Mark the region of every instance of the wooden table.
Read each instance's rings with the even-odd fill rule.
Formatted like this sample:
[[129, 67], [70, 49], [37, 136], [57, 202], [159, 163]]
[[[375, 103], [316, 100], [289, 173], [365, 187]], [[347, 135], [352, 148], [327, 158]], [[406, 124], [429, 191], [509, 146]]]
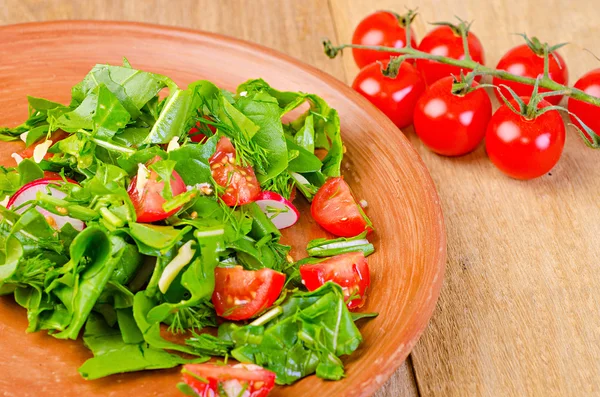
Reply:
[[[429, 327], [405, 364], [376, 396], [442, 395], [447, 396], [486, 395], [587, 395], [600, 393], [600, 249], [597, 240], [600, 235], [599, 197], [600, 153], [587, 148], [571, 129], [562, 159], [551, 173], [534, 181], [524, 182], [509, 179], [498, 172], [486, 157], [483, 147], [462, 158], [442, 158], [425, 149], [410, 128], [405, 131], [429, 167], [443, 203], [448, 233], [448, 263], [446, 279], [436, 311]], [[322, 53], [319, 41], [325, 36], [337, 41], [349, 41], [354, 27], [361, 18], [374, 10], [391, 8], [403, 13], [403, 7], [419, 7], [421, 15], [415, 22], [416, 33], [421, 38], [428, 28], [426, 21], [452, 20], [454, 15], [476, 20], [472, 28], [484, 44], [488, 64], [495, 64], [504, 51], [522, 41], [514, 32], [526, 32], [551, 43], [573, 42], [561, 51], [567, 58], [572, 83], [589, 69], [600, 67], [600, 63], [582, 49], [586, 48], [600, 55], [600, 8], [595, 0], [487, 0], [405, 0], [308, 0], [300, 1], [254, 0], [88, 1], [0, 0], [0, 24], [57, 19], [98, 19], [139, 21], [181, 26], [218, 32], [254, 41], [287, 53], [328, 72], [340, 79], [350, 82], [357, 70], [349, 53], [344, 59], [329, 60]]]

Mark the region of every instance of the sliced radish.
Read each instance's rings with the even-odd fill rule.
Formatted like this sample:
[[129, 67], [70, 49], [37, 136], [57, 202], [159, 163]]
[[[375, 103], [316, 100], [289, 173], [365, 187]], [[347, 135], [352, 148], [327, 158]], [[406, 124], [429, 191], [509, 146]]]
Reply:
[[278, 193], [267, 191], [262, 191], [258, 196], [255, 202], [270, 219], [278, 229], [283, 229], [294, 225], [298, 220], [300, 215], [299, 212], [293, 204]]
[[[20, 206], [29, 201], [35, 201], [38, 192], [48, 193], [54, 197], [62, 200], [66, 195], [65, 193], [47, 185], [59, 185], [65, 182], [59, 177], [48, 177], [33, 181], [23, 186], [11, 197], [7, 204], [7, 208], [13, 208], [18, 208], [15, 212], [20, 214], [28, 209], [31, 205], [25, 205], [19, 209]], [[50, 225], [59, 230], [67, 223], [70, 223], [76, 230], [81, 231], [86, 227], [83, 221], [67, 216], [56, 215], [38, 206], [36, 208], [47, 220]], [[68, 183], [75, 183], [77, 182], [67, 179]]]

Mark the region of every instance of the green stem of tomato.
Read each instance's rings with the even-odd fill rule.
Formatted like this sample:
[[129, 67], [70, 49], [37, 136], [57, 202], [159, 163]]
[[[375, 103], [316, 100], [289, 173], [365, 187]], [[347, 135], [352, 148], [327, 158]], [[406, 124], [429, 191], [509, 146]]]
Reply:
[[[504, 80], [512, 81], [532, 86], [536, 84], [536, 79], [532, 78], [514, 75], [506, 71], [485, 66], [471, 60], [459, 60], [447, 57], [437, 55], [433, 55], [413, 48], [396, 48], [381, 46], [371, 46], [348, 44], [343, 44], [336, 47], [332, 47], [328, 53], [330, 57], [334, 57], [341, 50], [345, 48], [352, 48], [373, 50], [397, 53], [404, 56], [407, 59], [426, 59], [431, 60], [465, 69], [477, 70], [477, 74], [494, 76]], [[539, 87], [554, 91], [562, 91], [565, 95], [584, 102], [600, 107], [600, 98], [589, 95], [582, 91], [573, 87], [562, 85], [545, 76], [539, 81]]]

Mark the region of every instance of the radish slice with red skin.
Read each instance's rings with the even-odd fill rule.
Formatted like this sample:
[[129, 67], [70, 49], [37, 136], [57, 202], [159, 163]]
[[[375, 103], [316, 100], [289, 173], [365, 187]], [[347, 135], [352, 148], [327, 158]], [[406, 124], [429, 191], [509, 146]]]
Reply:
[[[54, 198], [63, 199], [66, 195], [65, 193], [47, 185], [59, 185], [64, 182], [62, 178], [58, 177], [51, 177], [36, 180], [29, 183], [20, 188], [10, 199], [7, 204], [7, 208], [18, 207], [29, 201], [36, 200], [37, 193], [41, 191], [44, 193], [50, 193]], [[86, 227], [83, 221], [67, 216], [62, 216], [54, 214], [38, 206], [36, 210], [46, 218], [52, 226], [59, 230], [67, 223], [71, 224], [76, 231], [81, 231]], [[14, 212], [21, 214], [28, 209], [31, 205], [25, 205]], [[67, 179], [67, 182], [76, 184], [74, 180]]]
[[292, 203], [279, 194], [271, 191], [262, 191], [256, 199], [255, 202], [270, 219], [278, 229], [283, 229], [294, 225], [298, 220], [300, 216], [300, 213]]

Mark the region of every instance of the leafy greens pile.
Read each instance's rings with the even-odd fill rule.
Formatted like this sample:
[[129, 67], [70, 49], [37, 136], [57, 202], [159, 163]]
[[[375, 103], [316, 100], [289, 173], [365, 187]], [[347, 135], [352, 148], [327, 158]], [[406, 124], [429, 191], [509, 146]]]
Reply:
[[[221, 135], [232, 139], [242, 163], [254, 167], [262, 189], [274, 191], [288, 198], [294, 185], [310, 200], [327, 177], [339, 175], [343, 150], [337, 112], [316, 95], [277, 91], [262, 80], [251, 80], [239, 86], [234, 94], [202, 79], [182, 89], [166, 76], [135, 70], [125, 61], [123, 66], [96, 65], [72, 90], [71, 104], [65, 105], [29, 96], [30, 116], [20, 127], [0, 129], [0, 140], [23, 139], [28, 146], [52, 136], [53, 132], [62, 130], [69, 135], [51, 146], [44, 160], [24, 159], [15, 168], [0, 168], [0, 195], [6, 198], [28, 182], [41, 178], [47, 170], [78, 182], [56, 185], [66, 196], [61, 198], [40, 191], [23, 213], [0, 206], [0, 294], [14, 294], [15, 300], [28, 311], [29, 332], [45, 330], [58, 339], [77, 339], [83, 330], [83, 342], [95, 355], [78, 369], [86, 380], [123, 372], [172, 367], [183, 363], [207, 361], [211, 356], [232, 357], [243, 362], [253, 362], [276, 372], [279, 384], [289, 384], [313, 372], [324, 379], [339, 379], [345, 375], [340, 356], [354, 352], [362, 339], [344, 302], [341, 287], [329, 282], [314, 292], [302, 292], [297, 288], [297, 264], [288, 261], [289, 246], [280, 244], [280, 232], [255, 203], [229, 209], [218, 198], [219, 185], [214, 184], [208, 162]], [[183, 345], [165, 338], [164, 326], [175, 333], [218, 326], [211, 298], [215, 283], [214, 268], [236, 264], [251, 270], [267, 267], [288, 274], [288, 283], [279, 300], [268, 312], [249, 324], [221, 323], [217, 337], [207, 333], [193, 334]], [[164, 182], [165, 210], [182, 207], [176, 214], [159, 224], [137, 224], [135, 210], [126, 190], [139, 165], [158, 156], [162, 159], [151, 166]], [[84, 221], [87, 227], [79, 233], [68, 223], [58, 231], [37, 208]], [[164, 294], [158, 284], [168, 264], [185, 251], [190, 256], [184, 267], [173, 276]], [[170, 191], [170, 176], [174, 169], [183, 179], [189, 191], [173, 197]], [[282, 123], [283, 116], [308, 101], [310, 109], [290, 123]], [[316, 256], [335, 255], [321, 239], [310, 246]], [[202, 144], [192, 142], [187, 134], [193, 126], [210, 138]], [[328, 151], [322, 160], [314, 154], [316, 148]], [[163, 100], [158, 94], [166, 87], [170, 93]], [[373, 252], [369, 244], [357, 248], [367, 253]], [[216, 193], [206, 195], [205, 183]]]

